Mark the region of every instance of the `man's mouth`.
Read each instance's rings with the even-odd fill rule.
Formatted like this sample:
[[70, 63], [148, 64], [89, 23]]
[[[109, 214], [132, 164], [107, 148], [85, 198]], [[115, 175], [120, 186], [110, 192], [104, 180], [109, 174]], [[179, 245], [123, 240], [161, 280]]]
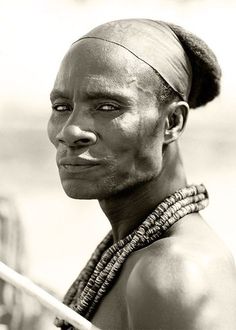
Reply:
[[71, 173], [76, 173], [88, 170], [93, 169], [99, 165], [97, 164], [80, 165], [65, 164], [61, 164], [63, 165], [59, 165], [59, 168]]
[[92, 169], [93, 169], [101, 164], [101, 163], [94, 159], [87, 159], [79, 157], [66, 157], [59, 160], [58, 165], [59, 169], [65, 170], [65, 171], [73, 173], [76, 173]]

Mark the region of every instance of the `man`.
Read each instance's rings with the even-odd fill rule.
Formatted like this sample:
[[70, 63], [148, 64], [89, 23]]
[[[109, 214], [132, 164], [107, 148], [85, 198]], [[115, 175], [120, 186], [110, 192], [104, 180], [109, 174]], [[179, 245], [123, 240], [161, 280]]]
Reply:
[[[49, 138], [57, 149], [57, 162], [63, 187], [68, 196], [78, 199], [98, 199], [101, 207], [111, 224], [112, 231], [99, 246], [86, 266], [65, 297], [65, 303], [89, 319], [99, 328], [113, 330], [129, 329], [142, 330], [184, 330], [199, 329], [230, 330], [236, 329], [236, 274], [233, 259], [222, 243], [204, 221], [198, 212], [206, 206], [208, 197], [204, 186], [188, 186], [178, 146], [178, 139], [184, 129], [189, 109], [198, 107], [213, 99], [219, 92], [220, 69], [214, 55], [204, 42], [179, 27], [162, 22], [135, 19], [111, 22], [98, 27], [73, 44], [63, 60], [51, 94], [52, 112], [48, 127]], [[57, 325], [64, 329], [72, 328], [61, 320], [57, 320]]]

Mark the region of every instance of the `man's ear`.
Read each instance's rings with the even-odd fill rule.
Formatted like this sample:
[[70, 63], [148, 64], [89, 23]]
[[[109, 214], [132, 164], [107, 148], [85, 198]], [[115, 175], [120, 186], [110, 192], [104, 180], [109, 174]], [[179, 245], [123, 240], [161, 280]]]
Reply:
[[164, 142], [164, 143], [168, 144], [173, 141], [177, 140], [183, 131], [187, 120], [188, 115], [189, 107], [187, 103], [183, 101], [178, 101], [180, 102], [175, 102], [170, 104], [168, 111], [168, 114], [165, 120]]

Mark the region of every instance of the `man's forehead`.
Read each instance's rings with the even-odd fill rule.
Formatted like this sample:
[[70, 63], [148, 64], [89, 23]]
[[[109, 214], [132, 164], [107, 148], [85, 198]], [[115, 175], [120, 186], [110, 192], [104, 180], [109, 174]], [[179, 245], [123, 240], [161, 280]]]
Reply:
[[89, 74], [85, 76], [84, 75], [83, 79], [77, 78], [79, 79], [81, 88], [82, 88], [87, 91], [87, 93], [93, 92], [96, 90], [111, 90], [111, 91], [115, 89], [124, 89], [128, 86], [131, 85], [137, 81], [137, 76], [133, 75], [133, 76], [122, 77], [118, 77], [113, 75], [104, 75], [100, 74], [96, 75]]
[[86, 69], [86, 73], [96, 74], [100, 73], [108, 75], [110, 74], [114, 74], [118, 76], [122, 74], [127, 73], [128, 75], [137, 74], [147, 70], [152, 71], [149, 66], [127, 50], [123, 48], [118, 45], [101, 40], [91, 39], [84, 39], [73, 44], [64, 58], [62, 64], [62, 68], [65, 68], [67, 71], [71, 69], [75, 72], [76, 71], [80, 71]]
[[64, 59], [56, 79], [54, 87], [55, 90], [64, 90], [68, 89], [71, 93], [74, 87], [74, 91], [90, 94], [94, 94], [95, 91], [100, 92], [104, 91], [113, 93], [114, 90], [120, 93], [126, 94], [128, 95], [133, 93], [132, 89], [141, 89], [156, 85], [156, 74], [151, 68], [124, 49], [116, 45], [111, 45], [100, 40], [91, 42], [92, 41], [88, 40], [79, 42], [70, 49]]

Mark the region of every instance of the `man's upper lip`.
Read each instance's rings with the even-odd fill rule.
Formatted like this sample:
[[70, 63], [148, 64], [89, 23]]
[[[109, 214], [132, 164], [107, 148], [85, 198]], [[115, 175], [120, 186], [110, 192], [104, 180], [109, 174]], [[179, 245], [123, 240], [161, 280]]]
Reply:
[[94, 159], [87, 159], [79, 157], [65, 157], [59, 160], [59, 165], [73, 165], [77, 166], [90, 165], [98, 165], [100, 162], [98, 160]]

